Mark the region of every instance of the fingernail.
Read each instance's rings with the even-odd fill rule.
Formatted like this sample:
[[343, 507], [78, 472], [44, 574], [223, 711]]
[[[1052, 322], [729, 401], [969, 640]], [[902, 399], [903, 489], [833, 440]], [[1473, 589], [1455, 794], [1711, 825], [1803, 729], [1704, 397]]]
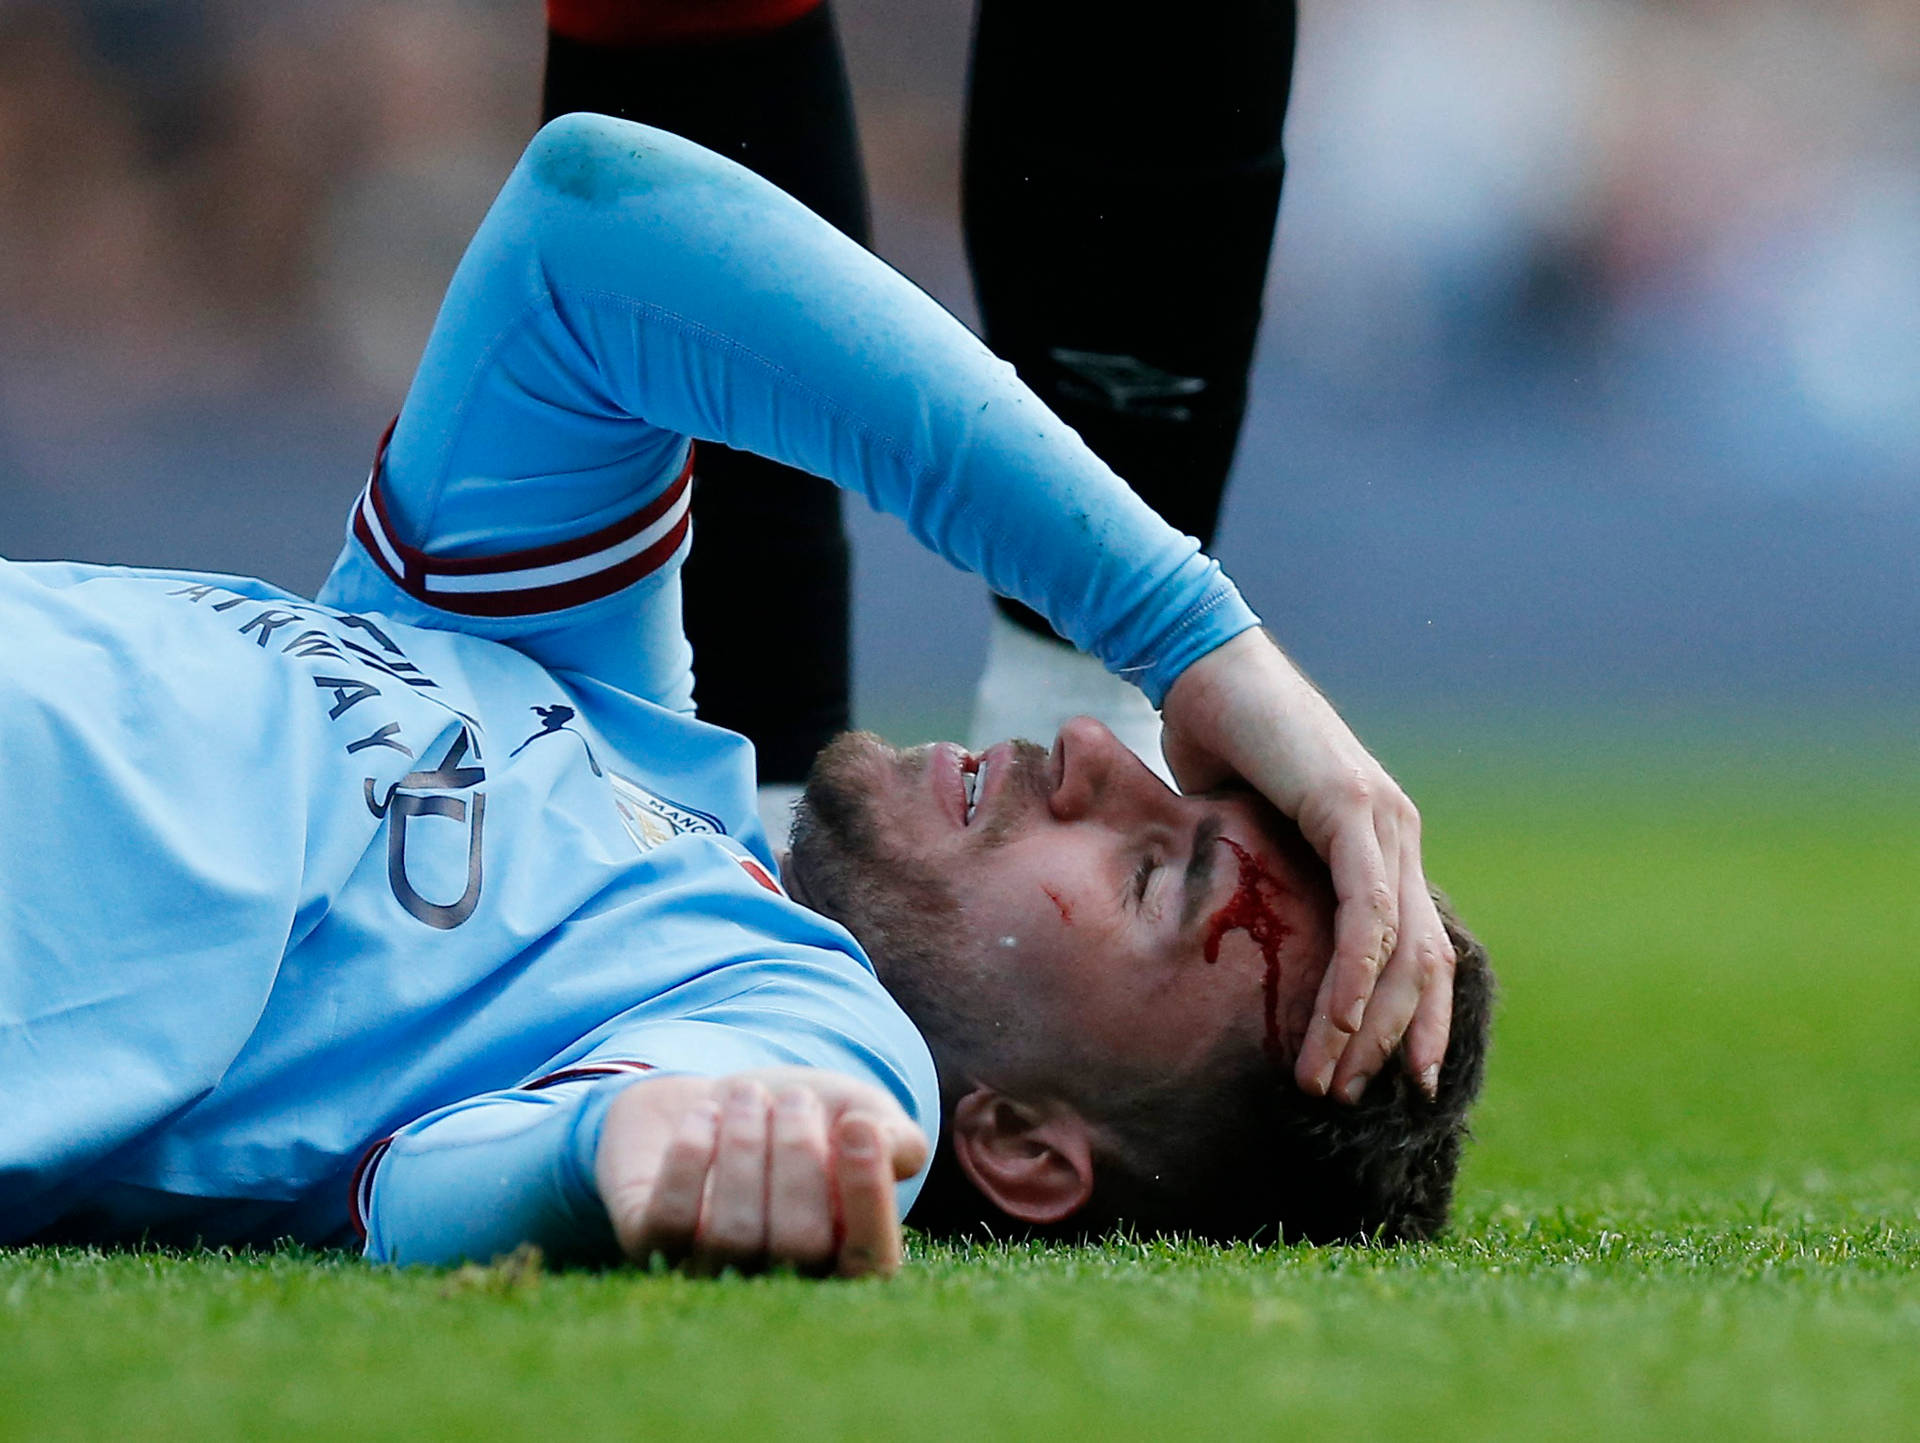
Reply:
[[1362, 1095], [1369, 1079], [1362, 1075], [1356, 1075], [1347, 1082], [1340, 1090], [1339, 1096], [1346, 1104], [1355, 1104]]
[[1335, 1060], [1329, 1060], [1313, 1077], [1308, 1090], [1315, 1095], [1324, 1096], [1330, 1089], [1336, 1066]]
[[1345, 1015], [1341, 1025], [1344, 1030], [1350, 1033], [1359, 1031], [1363, 1018], [1366, 1002], [1364, 998], [1356, 1001], [1349, 1009]]
[[1437, 1100], [1438, 1080], [1440, 1067], [1438, 1063], [1430, 1065], [1422, 1071], [1419, 1078], [1420, 1086], [1429, 1100]]

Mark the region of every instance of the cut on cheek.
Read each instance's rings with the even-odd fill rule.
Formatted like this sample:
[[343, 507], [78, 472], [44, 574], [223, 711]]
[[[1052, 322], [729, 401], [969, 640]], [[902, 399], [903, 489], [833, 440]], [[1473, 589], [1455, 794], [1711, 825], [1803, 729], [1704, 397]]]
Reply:
[[1041, 890], [1058, 912], [1064, 925], [1071, 926], [1073, 922], [1072, 905], [1053, 887], [1043, 885]]

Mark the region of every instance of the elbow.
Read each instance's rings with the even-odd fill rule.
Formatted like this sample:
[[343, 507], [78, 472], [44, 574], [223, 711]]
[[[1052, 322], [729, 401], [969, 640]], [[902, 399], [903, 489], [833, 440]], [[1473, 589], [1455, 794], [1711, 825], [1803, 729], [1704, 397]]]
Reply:
[[598, 114], [579, 112], [560, 116], [543, 126], [526, 148], [519, 169], [525, 179], [541, 190], [563, 199], [599, 207], [645, 186], [645, 160], [657, 141], [666, 137], [646, 126]]

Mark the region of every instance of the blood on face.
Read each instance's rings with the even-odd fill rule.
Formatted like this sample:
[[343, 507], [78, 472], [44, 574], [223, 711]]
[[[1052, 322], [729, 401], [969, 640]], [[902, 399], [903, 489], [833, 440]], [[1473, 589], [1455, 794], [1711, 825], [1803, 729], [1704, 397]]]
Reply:
[[1273, 906], [1284, 893], [1280, 884], [1260, 861], [1233, 840], [1223, 837], [1218, 839], [1236, 855], [1239, 869], [1238, 884], [1229, 901], [1211, 917], [1202, 953], [1209, 964], [1218, 963], [1223, 937], [1234, 931], [1245, 931], [1263, 955], [1264, 1046], [1269, 1058], [1277, 1063], [1285, 1061], [1279, 1014], [1281, 973], [1280, 948], [1291, 932]]
[[1058, 911], [1063, 923], [1069, 926], [1073, 924], [1072, 905], [1053, 887], [1043, 885], [1042, 890]]

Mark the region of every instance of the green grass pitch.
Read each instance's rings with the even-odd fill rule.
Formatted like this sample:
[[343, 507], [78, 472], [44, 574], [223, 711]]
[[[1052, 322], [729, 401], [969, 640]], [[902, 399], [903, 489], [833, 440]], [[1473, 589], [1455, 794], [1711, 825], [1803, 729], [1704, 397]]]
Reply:
[[295, 1252], [240, 1259], [31, 1250], [0, 1255], [0, 1439], [826, 1438], [1451, 1439], [1912, 1439], [1920, 1433], [1920, 770], [1909, 741], [1804, 742], [1767, 749], [1535, 743], [1521, 755], [1481, 737], [1468, 748], [1393, 755], [1428, 815], [1430, 867], [1489, 942], [1504, 985], [1490, 1080], [1452, 1234], [1431, 1248], [1234, 1251], [1127, 1243], [1086, 1251], [924, 1249], [894, 1285], [529, 1274], [511, 1269], [401, 1274]]

